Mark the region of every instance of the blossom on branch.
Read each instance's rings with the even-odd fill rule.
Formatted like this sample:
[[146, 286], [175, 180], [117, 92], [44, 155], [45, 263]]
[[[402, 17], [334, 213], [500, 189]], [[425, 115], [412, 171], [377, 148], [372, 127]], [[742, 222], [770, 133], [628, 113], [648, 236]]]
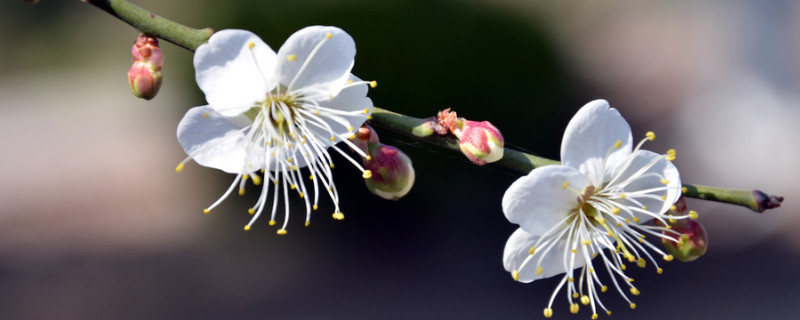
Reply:
[[[562, 141], [561, 154], [562, 164], [540, 167], [514, 182], [504, 195], [502, 206], [507, 219], [521, 227], [508, 239], [503, 258], [504, 266], [516, 281], [527, 282], [563, 274], [544, 311], [546, 318], [553, 315], [552, 305], [558, 292], [564, 287], [571, 313], [579, 312], [579, 304], [591, 305], [592, 319], [597, 318], [597, 309], [610, 313], [601, 301], [600, 294], [612, 286], [634, 309], [635, 305], [625, 292], [636, 295], [640, 293], [625, 272], [628, 262], [644, 268], [649, 260], [661, 274], [657, 260], [650, 251], [668, 261], [674, 258], [644, 239], [649, 236], [677, 241], [678, 234], [667, 231], [665, 220], [681, 218], [665, 215], [681, 195], [681, 183], [678, 171], [671, 162], [675, 154], [673, 150], [660, 154], [640, 149], [644, 142], [655, 139], [655, 134], [648, 132], [645, 138], [634, 146], [630, 127], [616, 109], [610, 108], [605, 100], [595, 100], [582, 107], [568, 124]], [[609, 274], [608, 279], [601, 279], [596, 273], [603, 269]], [[654, 219], [664, 224], [660, 226], [643, 223]]]
[[[269, 224], [274, 226], [279, 205], [282, 201], [284, 209], [283, 223], [277, 234], [285, 234], [289, 218], [289, 194], [296, 194], [305, 204], [305, 221], [308, 226], [312, 210], [317, 210], [320, 193], [328, 194], [334, 205], [333, 218], [342, 219], [344, 215], [339, 208], [339, 193], [332, 178], [333, 162], [328, 150], [340, 153], [362, 172], [366, 180], [372, 174], [335, 144], [343, 141], [362, 157], [368, 156], [349, 141], [371, 113], [373, 103], [367, 96], [368, 87], [376, 83], [363, 81], [351, 74], [356, 50], [353, 39], [341, 29], [334, 27], [312, 26], [295, 32], [276, 53], [255, 34], [242, 30], [223, 30], [216, 33], [203, 45], [196, 50], [194, 61], [197, 82], [209, 105], [191, 108], [181, 121], [177, 131], [178, 139], [188, 156], [175, 170], [180, 171], [189, 160], [236, 175], [234, 181], [223, 195], [204, 211], [210, 211], [236, 190], [243, 195], [248, 180], [257, 185], [264, 184], [257, 201], [249, 210], [253, 216], [245, 227], [246, 231], [267, 210], [270, 215]], [[271, 196], [271, 209], [265, 209]]]

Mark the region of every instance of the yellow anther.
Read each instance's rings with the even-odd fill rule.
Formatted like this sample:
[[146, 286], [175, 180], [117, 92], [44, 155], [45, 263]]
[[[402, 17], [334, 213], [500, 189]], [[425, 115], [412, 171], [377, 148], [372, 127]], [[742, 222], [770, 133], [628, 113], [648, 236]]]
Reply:
[[607, 315], [610, 316], [612, 315], [612, 312], [610, 311], [606, 311]]
[[287, 234], [287, 230], [283, 229], [278, 229], [276, 233], [279, 235], [285, 235]]
[[297, 165], [295, 165], [292, 169], [295, 171], [299, 171], [299, 169]]
[[631, 223], [630, 222], [630, 219], [627, 219], [626, 217], [625, 222], [627, 224]]
[[336, 220], [343, 220], [344, 218], [344, 214], [341, 212], [336, 212], [332, 214], [332, 217]]
[[331, 136], [331, 138], [330, 138], [332, 142], [335, 141], [336, 141], [336, 137], [335, 136]]
[[571, 283], [575, 281], [575, 279], [571, 277], [569, 279], [568, 277], [568, 282], [572, 282]]
[[370, 110], [369, 112], [369, 108], [365, 108], [363, 111], [364, 114], [369, 114]]
[[673, 205], [670, 207], [670, 211], [676, 211], [677, 209], [675, 205]]
[[275, 220], [271, 220], [267, 223], [271, 226], [273, 226], [277, 223], [276, 222]]
[[670, 183], [670, 181], [662, 178], [661, 177], [660, 182], [665, 185], [666, 185]]
[[348, 84], [352, 84], [354, 81], [351, 79], [347, 81]]
[[363, 178], [366, 179], [370, 179], [372, 176], [372, 172], [369, 170], [365, 170], [362, 175]]
[[310, 221], [305, 221], [305, 224], [304, 224], [307, 228], [310, 224]]
[[631, 219], [636, 223], [637, 223], [641, 220], [637, 217], [635, 216]]
[[204, 112], [202, 116], [207, 119], [209, 116], [210, 115], [206, 112]]
[[247, 41], [247, 47], [250, 49], [254, 48], [255, 44], [253, 41], [249, 41], [248, 43]]
[[652, 141], [654, 140], [656, 136], [654, 132], [650, 131], [649, 130], [646, 134], [646, 136], [648, 140]]
[[636, 309], [636, 305], [635, 303], [631, 303], [630, 306], [631, 309]]
[[667, 196], [666, 195], [662, 195], [661, 198], [662, 200], [666, 200], [667, 198]]
[[326, 33], [326, 35], [325, 35], [327, 39], [331, 39], [332, 37], [332, 33]]
[[612, 215], [613, 214], [618, 215], [620, 213], [621, 209], [617, 207], [616, 207], [611, 210]]
[[669, 223], [676, 223], [677, 221], [676, 219], [670, 218], [668, 220]]
[[367, 115], [366, 119], [368, 120], [372, 120], [373, 119], [372, 115]]
[[644, 268], [646, 265], [646, 260], [644, 260], [644, 259], [640, 257], [637, 262], [637, 264], [640, 268]]
[[553, 310], [549, 307], [544, 309], [543, 314], [545, 318], [551, 318], [553, 314]]
[[297, 185], [294, 184], [290, 185], [290, 189], [293, 190], [297, 189], [296, 188], [296, 186]]
[[618, 222], [617, 225], [617, 227], [622, 227], [622, 223]]
[[596, 320], [598, 319], [598, 313], [597, 315], [596, 313], [592, 315], [591, 319]]
[[587, 240], [589, 239], [585, 240], [582, 240], [582, 244], [586, 245], [590, 245], [591, 244], [591, 240]]
[[511, 273], [511, 275], [514, 281], [519, 281], [519, 274], [518, 270], [513, 270]]
[[256, 175], [252, 176], [253, 185], [261, 185], [262, 181], [261, 177], [260, 177]]
[[641, 293], [640, 292], [637, 288], [633, 287], [631, 287], [630, 290], [631, 294], [633, 294], [633, 295], [637, 296]]
[[251, 227], [250, 225], [246, 225], [245, 227], [244, 225], [244, 231], [248, 231], [252, 228]]
[[588, 296], [584, 295], [583, 295], [580, 300], [583, 305], [588, 305], [590, 302], [590, 300]]
[[629, 254], [628, 253], [627, 258], [628, 262], [632, 262], [630, 263], [636, 262], [636, 258], [633, 255]]
[[662, 258], [666, 261], [668, 261], [668, 262], [673, 260], [674, 259], [673, 255], [666, 255]]
[[605, 293], [608, 289], [608, 287], [604, 285], [604, 286], [601, 287], [601, 292]]
[[622, 199], [625, 199], [626, 198], [626, 194], [624, 193], [622, 193], [618, 196]]
[[592, 258], [594, 258], [598, 255], [595, 253], [594, 253], [592, 254]]
[[536, 272], [535, 272], [537, 276], [540, 276], [543, 272], [543, 268], [540, 266], [538, 266]]
[[632, 278], [628, 278], [629, 283], [630, 282], [634, 282], [634, 279]]
[[377, 81], [371, 81], [369, 84], [371, 88], [375, 88], [377, 85]]
[[254, 208], [249, 208], [248, 211], [249, 214], [252, 215], [256, 212], [255, 211]]
[[643, 205], [642, 208], [642, 210], [647, 210], [647, 206], [645, 205]]
[[579, 298], [579, 294], [577, 292], [573, 292], [572, 297], [575, 299]]
[[304, 193], [302, 192], [300, 192], [299, 195], [300, 198], [304, 198]]
[[309, 178], [309, 180], [314, 180], [314, 175], [310, 175]]
[[175, 171], [177, 173], [181, 172], [182, 171], [184, 167], [184, 163], [178, 163], [180, 164], [176, 166]]
[[288, 158], [286, 159], [287, 163], [291, 163], [292, 162], [292, 158]]
[[319, 116], [321, 113], [321, 111], [320, 110], [316, 110], [315, 114]]
[[206, 208], [207, 209], [203, 209], [203, 211], [206, 215], [207, 214], [210, 212], [210, 209]]
[[570, 305], [570, 312], [574, 314], [577, 314], [579, 310], [579, 305], [575, 303], [574, 303]]
[[669, 149], [666, 154], [665, 157], [666, 160], [670, 161], [674, 161], [676, 158], [676, 150], [674, 149]]
[[566, 181], [562, 184], [562, 189], [566, 189], [569, 185], [569, 183], [570, 182]]
[[622, 144], [622, 141], [621, 140], [617, 140], [615, 144], [614, 143], [614, 148], [620, 148]]
[[621, 264], [621, 266], [620, 266], [623, 271], [627, 269], [627, 266], [625, 264]]
[[279, 185], [279, 179], [278, 181], [277, 179], [273, 181], [274, 185], [277, 185], [275, 186]]
[[318, 208], [318, 206], [317, 205], [313, 205], [312, 208], [313, 210], [317, 210]]
[[690, 213], [689, 211], [688, 216], [692, 219], [697, 219], [699, 218], [699, 214], [695, 211], [694, 210], [690, 210]]
[[355, 140], [357, 136], [354, 134], [351, 135], [347, 137], [349, 138], [347, 139], [351, 140]]
[[371, 155], [367, 155], [366, 158], [367, 161], [373, 160], [372, 159]]
[[529, 249], [529, 255], [533, 255], [535, 252], [535, 246], [531, 246]]
[[681, 188], [682, 193], [684, 193], [684, 194], [688, 192], [688, 188], [684, 187]]
[[672, 226], [668, 225], [667, 224], [666, 229], [672, 229]]
[[575, 254], [577, 253], [577, 249], [572, 249], [572, 253]]
[[657, 274], [661, 274], [663, 273], [663, 269], [661, 268], [659, 268], [655, 271], [657, 271]]
[[287, 60], [290, 61], [295, 61], [297, 57], [296, 54], [291, 54], [287, 56]]

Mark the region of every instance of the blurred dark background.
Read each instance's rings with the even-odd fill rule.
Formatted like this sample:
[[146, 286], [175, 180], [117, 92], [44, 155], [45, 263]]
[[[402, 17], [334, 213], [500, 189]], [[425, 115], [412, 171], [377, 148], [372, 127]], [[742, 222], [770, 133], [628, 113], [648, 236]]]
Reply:
[[[188, 108], [206, 103], [194, 80], [191, 53], [165, 42], [164, 83], [158, 97], [147, 103], [130, 95], [125, 78], [136, 30], [81, 1], [44, 1], [34, 6], [18, 0], [0, 2], [0, 62], [0, 146], [5, 151], [0, 163], [0, 319], [259, 319], [540, 318], [558, 278], [523, 284], [513, 282], [500, 263], [505, 242], [516, 227], [506, 221], [499, 204], [505, 189], [522, 174], [497, 166], [475, 167], [458, 154], [433, 148], [390, 133], [380, 132], [382, 141], [399, 147], [413, 159], [418, 177], [410, 195], [396, 202], [379, 199], [366, 190], [358, 172], [339, 158], [336, 175], [345, 221], [329, 219], [333, 207], [325, 201], [307, 229], [295, 214], [284, 237], [262, 220], [249, 232], [241, 231], [257, 192], [229, 200], [210, 216], [201, 212], [227, 188], [233, 176], [192, 164], [177, 175], [173, 169], [185, 156], [175, 138], [175, 126]], [[798, 137], [798, 29], [800, 6], [789, 1], [676, 3], [610, 1], [595, 5], [574, 1], [453, 0], [149, 1], [134, 2], [163, 16], [194, 27], [249, 29], [258, 34], [276, 50], [293, 31], [315, 24], [340, 26], [354, 37], [358, 51], [353, 74], [380, 82], [369, 94], [377, 106], [422, 118], [448, 107], [473, 120], [489, 120], [503, 130], [508, 146], [557, 159], [563, 130], [576, 110], [591, 99], [605, 98], [629, 120], [636, 138], [653, 129], [659, 138], [646, 147], [657, 152], [676, 147], [683, 181], [735, 188], [761, 188], [788, 197], [785, 207], [760, 215], [739, 207], [690, 200], [710, 234], [709, 254], [694, 263], [666, 262], [662, 276], [650, 268], [631, 271], [641, 292], [634, 311], [614, 292], [601, 297], [617, 319], [796, 318], [789, 306], [800, 295], [798, 218], [796, 214]], [[554, 307], [556, 319], [591, 317], [587, 310], [572, 316], [561, 292]]]

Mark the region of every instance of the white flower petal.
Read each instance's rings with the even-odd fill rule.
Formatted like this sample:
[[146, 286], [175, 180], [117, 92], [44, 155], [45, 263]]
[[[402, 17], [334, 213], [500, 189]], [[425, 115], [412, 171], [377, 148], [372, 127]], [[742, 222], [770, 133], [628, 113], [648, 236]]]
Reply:
[[[628, 124], [615, 108], [610, 108], [608, 102], [604, 100], [595, 100], [582, 107], [570, 121], [564, 133], [561, 149], [561, 164], [578, 169], [586, 174], [592, 184], [599, 186], [603, 181], [603, 160], [608, 152], [612, 151], [607, 161], [615, 162], [628, 156], [632, 149], [632, 139], [631, 130]], [[620, 147], [615, 149], [612, 148], [618, 141], [622, 141]]]
[[504, 195], [502, 202], [503, 211], [510, 222], [519, 224], [522, 229], [531, 234], [541, 236], [566, 218], [569, 211], [577, 207], [577, 198], [587, 183], [586, 177], [576, 169], [560, 165], [552, 165], [534, 169], [530, 174], [520, 178], [511, 185]]
[[[622, 200], [620, 203], [634, 206], [633, 200], [647, 206], [647, 210], [656, 214], [662, 214], [668, 210], [678, 199], [681, 193], [681, 183], [679, 173], [675, 166], [662, 155], [646, 150], [638, 150], [632, 155], [633, 159], [631, 163], [624, 171], [617, 173], [618, 177], [614, 184], [625, 183], [621, 191], [632, 195], [630, 199]], [[656, 198], [646, 198], [634, 196], [636, 192], [646, 190], [664, 188], [668, 189], [657, 192], [651, 193]], [[650, 219], [650, 216], [643, 214], [636, 214], [642, 223]], [[656, 162], [644, 171], [640, 172], [646, 166], [650, 165], [654, 161]], [[666, 185], [662, 182], [662, 177], [667, 181]], [[624, 182], [630, 180], [629, 184]], [[665, 195], [665, 199], [660, 198]], [[618, 171], [623, 168], [617, 168]]]
[[[267, 93], [277, 86], [277, 79], [272, 75], [275, 71], [276, 56], [273, 50], [257, 36], [249, 31], [239, 30], [221, 30], [212, 35], [208, 43], [200, 46], [196, 51], [194, 58], [197, 84], [205, 94], [207, 101], [211, 107], [222, 115], [229, 116], [241, 114], [253, 106], [256, 102], [264, 99]], [[250, 43], [254, 44], [252, 48], [248, 47]]]
[[[178, 125], [177, 134], [179, 142], [187, 154], [191, 156], [195, 162], [201, 165], [219, 169], [229, 173], [241, 173], [254, 171], [263, 167], [263, 151], [251, 150], [250, 154], [246, 148], [252, 144], [246, 137], [242, 129], [249, 125], [249, 119], [243, 116], [231, 117], [225, 117], [216, 112], [209, 106], [193, 107], [188, 111]], [[249, 156], [249, 161], [250, 167], [245, 166]]]
[[[531, 282], [535, 280], [547, 278], [566, 272], [564, 261], [564, 257], [566, 245], [566, 240], [560, 240], [556, 242], [553, 248], [547, 251], [545, 256], [541, 261], [541, 265], [537, 264], [545, 248], [536, 248], [535, 252], [527, 264], [522, 266], [523, 262], [530, 256], [529, 251], [531, 247], [538, 241], [540, 237], [535, 235], [530, 234], [521, 229], [517, 229], [510, 237], [506, 245], [503, 256], [503, 263], [506, 270], [510, 272], [516, 270], [520, 273], [518, 281], [526, 283]], [[583, 266], [585, 261], [582, 255], [575, 255], [574, 266], [577, 268]], [[541, 274], [537, 276], [536, 271], [540, 265], [543, 268]]]
[[[290, 36], [278, 52], [277, 76], [281, 84], [288, 86], [290, 90], [307, 89], [312, 88], [328, 94], [336, 95], [346, 83], [354, 63], [354, 58], [356, 53], [354, 40], [344, 31], [335, 27], [312, 26], [299, 30]], [[328, 34], [332, 35], [326, 40]]]

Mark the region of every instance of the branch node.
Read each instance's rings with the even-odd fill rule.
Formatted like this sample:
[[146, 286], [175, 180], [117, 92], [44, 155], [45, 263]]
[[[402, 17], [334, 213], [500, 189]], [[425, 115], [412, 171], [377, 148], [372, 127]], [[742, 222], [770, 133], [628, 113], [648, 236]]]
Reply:
[[756, 211], [760, 213], [766, 211], [764, 210], [772, 209], [780, 207], [784, 200], [784, 196], [777, 196], [769, 195], [765, 193], [760, 190], [754, 190], [753, 195], [757, 204], [757, 209]]

